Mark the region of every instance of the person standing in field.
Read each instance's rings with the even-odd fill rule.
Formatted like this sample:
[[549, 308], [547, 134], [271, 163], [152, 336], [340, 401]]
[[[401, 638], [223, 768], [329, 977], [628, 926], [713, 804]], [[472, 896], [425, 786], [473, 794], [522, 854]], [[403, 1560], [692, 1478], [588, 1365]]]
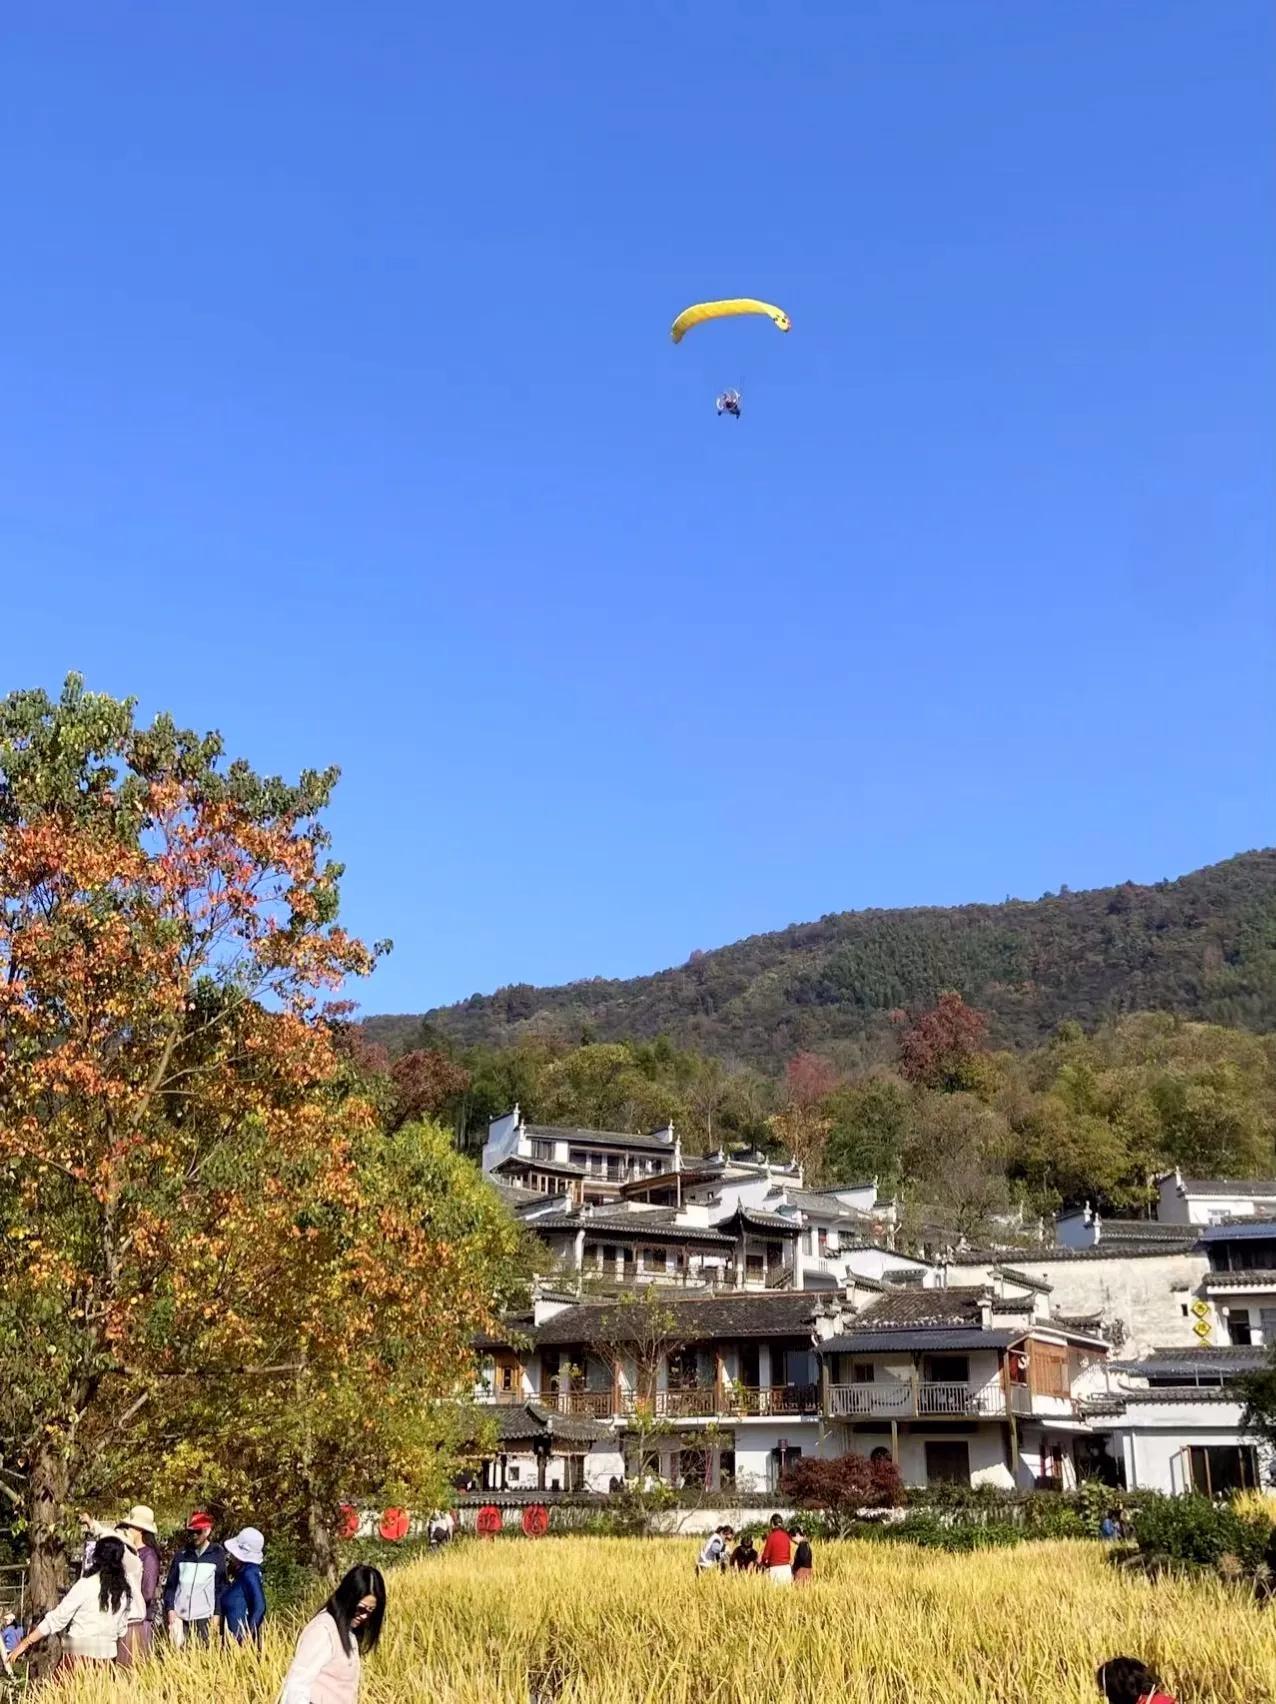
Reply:
[[758, 1554], [750, 1536], [746, 1533], [734, 1550], [731, 1557], [731, 1566], [742, 1572], [752, 1572], [758, 1568]]
[[86, 1514], [81, 1514], [81, 1524], [94, 1545], [104, 1536], [117, 1536], [124, 1544], [124, 1568], [130, 1591], [128, 1626], [120, 1642], [117, 1659], [121, 1666], [129, 1667], [149, 1651], [153, 1632], [153, 1618], [158, 1595], [161, 1564], [157, 1543], [155, 1516], [148, 1506], [134, 1505], [127, 1515], [112, 1528], [93, 1520]]
[[1098, 1691], [1110, 1704], [1176, 1704], [1170, 1695], [1164, 1692], [1152, 1671], [1139, 1660], [1127, 1657], [1116, 1657], [1100, 1665], [1096, 1675]]
[[171, 1562], [164, 1593], [164, 1606], [169, 1634], [174, 1644], [181, 1646], [189, 1636], [206, 1644], [220, 1612], [221, 1600], [227, 1577], [227, 1555], [222, 1545], [211, 1542], [212, 1520], [204, 1511], [195, 1511], [187, 1522], [188, 1542], [179, 1549]]
[[250, 1638], [259, 1645], [267, 1608], [262, 1579], [262, 1564], [264, 1560], [264, 1537], [255, 1527], [246, 1527], [225, 1543], [228, 1558], [228, 1580], [222, 1595], [221, 1610], [223, 1638], [228, 1635], [242, 1643]]
[[63, 1636], [63, 1650], [56, 1669], [83, 1667], [97, 1668], [115, 1664], [118, 1647], [127, 1629], [130, 1604], [130, 1591], [124, 1568], [125, 1545], [117, 1536], [98, 1538], [89, 1570], [79, 1578], [63, 1598], [14, 1648], [11, 1660], [15, 1660], [36, 1644], [56, 1633]]
[[804, 1585], [809, 1583], [813, 1576], [813, 1560], [811, 1544], [805, 1534], [795, 1525], [791, 1532], [794, 1548], [792, 1564], [793, 1580], [796, 1585]]
[[346, 1574], [320, 1613], [303, 1628], [277, 1704], [357, 1704], [363, 1657], [371, 1654], [379, 1640], [385, 1615], [386, 1597], [384, 1578], [378, 1569], [358, 1565]]
[[766, 1573], [773, 1585], [791, 1585], [793, 1580], [792, 1558], [793, 1546], [783, 1518], [778, 1512], [771, 1516], [769, 1532], [759, 1559], [759, 1568]]

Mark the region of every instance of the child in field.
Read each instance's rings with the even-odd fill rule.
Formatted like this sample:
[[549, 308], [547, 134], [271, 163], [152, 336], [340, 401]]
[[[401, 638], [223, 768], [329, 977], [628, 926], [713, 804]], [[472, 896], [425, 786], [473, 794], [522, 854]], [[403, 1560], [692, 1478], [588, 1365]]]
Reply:
[[1111, 1704], [1176, 1704], [1170, 1695], [1161, 1690], [1158, 1681], [1150, 1669], [1139, 1660], [1127, 1657], [1116, 1657], [1099, 1666], [1096, 1677], [1099, 1693]]

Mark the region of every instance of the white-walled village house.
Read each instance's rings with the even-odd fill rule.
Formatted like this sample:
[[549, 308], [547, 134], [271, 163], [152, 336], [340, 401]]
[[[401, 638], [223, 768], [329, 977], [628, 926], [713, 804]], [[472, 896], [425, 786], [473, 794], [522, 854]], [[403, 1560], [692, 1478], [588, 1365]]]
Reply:
[[[518, 1109], [493, 1123], [482, 1161], [497, 1189], [546, 1246], [551, 1276], [528, 1320], [512, 1322], [508, 1339], [484, 1343], [480, 1396], [497, 1410], [498, 1446], [484, 1467], [490, 1490], [607, 1489], [640, 1472], [717, 1491], [775, 1488], [785, 1467], [803, 1455], [888, 1452], [912, 1486], [948, 1479], [1005, 1486], [1070, 1485], [1087, 1476], [1170, 1491], [1251, 1483], [1269, 1467], [1240, 1426], [1241, 1405], [1231, 1382], [1276, 1342], [1276, 1183], [1158, 1178], [1158, 1220], [1106, 1219], [1087, 1206], [1059, 1215], [1054, 1244], [957, 1251], [936, 1262], [897, 1249], [895, 1205], [879, 1202], [875, 1184], [831, 1191], [806, 1190], [799, 1169], [755, 1154], [685, 1158], [673, 1127], [642, 1136], [528, 1125]], [[658, 1296], [677, 1322], [651, 1366], [615, 1336], [633, 1316], [622, 1303], [589, 1298]]]

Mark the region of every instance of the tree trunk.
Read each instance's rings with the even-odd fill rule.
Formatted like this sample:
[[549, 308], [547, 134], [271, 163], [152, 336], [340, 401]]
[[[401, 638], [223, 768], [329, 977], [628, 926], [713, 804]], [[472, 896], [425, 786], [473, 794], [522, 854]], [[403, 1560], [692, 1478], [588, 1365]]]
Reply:
[[325, 1582], [334, 1587], [338, 1578], [336, 1545], [324, 1499], [320, 1494], [314, 1474], [314, 1437], [310, 1419], [310, 1389], [308, 1371], [308, 1348], [303, 1345], [294, 1383], [294, 1396], [303, 1419], [300, 1473], [304, 1498], [305, 1538], [309, 1561]]
[[28, 1489], [29, 1544], [30, 1548], [29, 1593], [33, 1610], [40, 1616], [59, 1601], [69, 1582], [69, 1560], [61, 1524], [66, 1514], [69, 1489], [68, 1464], [62, 1455], [47, 1442], [41, 1445], [31, 1465]]
[[335, 1586], [338, 1579], [338, 1569], [335, 1539], [323, 1505], [312, 1489], [308, 1486], [306, 1501], [306, 1535], [310, 1563], [328, 1585]]

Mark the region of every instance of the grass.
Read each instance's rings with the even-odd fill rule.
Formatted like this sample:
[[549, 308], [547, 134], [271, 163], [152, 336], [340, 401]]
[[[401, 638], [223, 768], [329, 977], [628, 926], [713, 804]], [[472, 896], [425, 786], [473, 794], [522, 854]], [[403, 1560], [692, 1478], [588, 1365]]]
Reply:
[[[1118, 1654], [1138, 1655], [1159, 1668], [1182, 1704], [1267, 1704], [1276, 1699], [1276, 1611], [1262, 1611], [1220, 1583], [1149, 1579], [1113, 1570], [1096, 1544], [1056, 1541], [966, 1557], [852, 1543], [817, 1547], [817, 1580], [805, 1590], [776, 1591], [765, 1580], [693, 1576], [694, 1541], [569, 1539], [458, 1544], [447, 1554], [410, 1563], [392, 1575], [386, 1637], [366, 1671], [362, 1704], [487, 1704], [536, 1698], [549, 1704], [920, 1704], [1094, 1704], [1093, 1671], [1099, 1660]], [[57, 1691], [58, 1704], [221, 1704], [272, 1704], [287, 1665], [292, 1628], [275, 1627], [261, 1659], [252, 1652], [175, 1654], [119, 1681], [76, 1679]]]

